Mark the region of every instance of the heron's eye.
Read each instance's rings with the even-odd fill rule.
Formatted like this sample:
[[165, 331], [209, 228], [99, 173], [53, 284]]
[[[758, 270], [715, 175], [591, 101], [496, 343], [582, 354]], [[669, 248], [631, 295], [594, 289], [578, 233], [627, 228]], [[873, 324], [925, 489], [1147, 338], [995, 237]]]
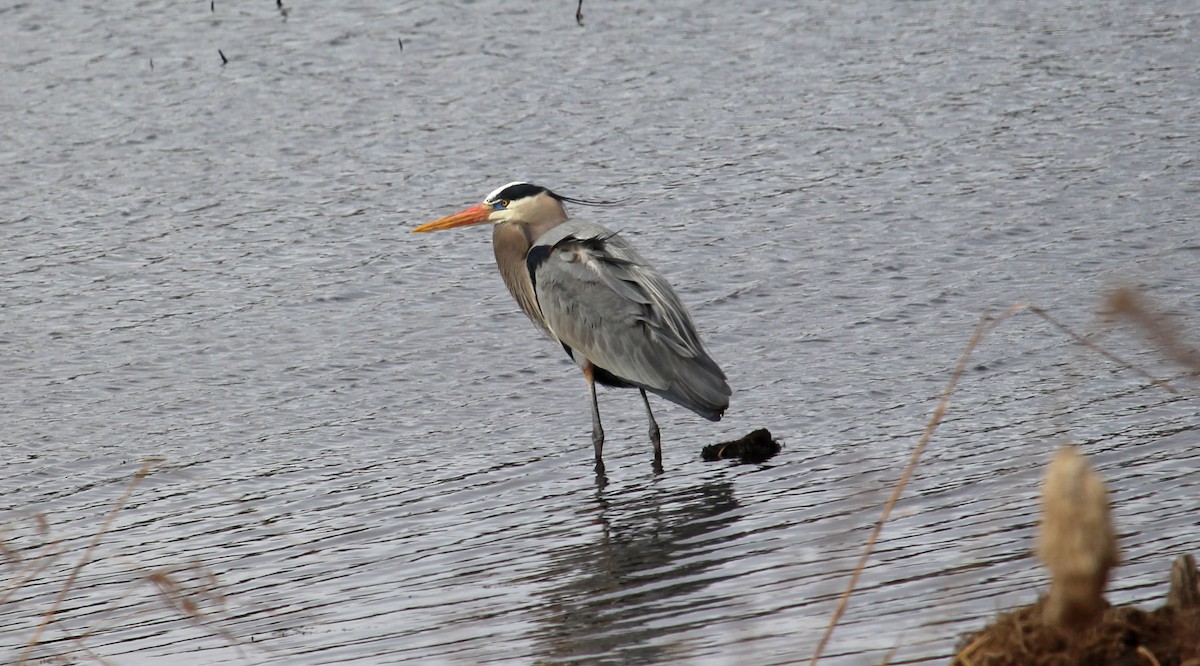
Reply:
[[509, 205], [509, 200], [500, 200], [498, 203], [501, 208], [507, 208]]

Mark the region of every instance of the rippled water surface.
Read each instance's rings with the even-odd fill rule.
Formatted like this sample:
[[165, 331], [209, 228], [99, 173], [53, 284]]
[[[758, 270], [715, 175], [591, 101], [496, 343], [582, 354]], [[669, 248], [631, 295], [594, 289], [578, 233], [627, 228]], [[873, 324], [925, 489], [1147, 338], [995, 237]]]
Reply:
[[[1200, 429], [1195, 382], [1132, 326], [1098, 318], [1107, 289], [1133, 285], [1200, 340], [1200, 72], [1195, 61], [1200, 10], [1193, 0], [1114, 2], [587, 3], [578, 27], [572, 3], [294, 3], [146, 2], [8, 4], [0, 8], [0, 540], [0, 661], [17, 660], [51, 607], [57, 612], [31, 655], [123, 664], [629, 663], [782, 664], [807, 661], [886, 499], [981, 312], [1030, 301], [1180, 390], [1173, 395], [1025, 313], [1006, 322], [979, 347], [821, 663], [894, 663], [945, 662], [959, 634], [1045, 590], [1046, 577], [1031, 554], [1040, 470], [1056, 444], [1076, 440], [1110, 482], [1124, 557], [1109, 598], [1151, 604], [1163, 596], [1170, 557], [1200, 550]], [[574, 211], [620, 230], [673, 281], [734, 388], [732, 408], [718, 425], [657, 401], [667, 472], [653, 475], [641, 404], [635, 392], [602, 393], [609, 484], [599, 487], [592, 472], [586, 387], [575, 367], [520, 314], [496, 275], [486, 229], [411, 236], [412, 226], [457, 209], [512, 179], [532, 180], [577, 197], [630, 199], [620, 207]], [[785, 441], [784, 452], [763, 466], [701, 462], [699, 449], [761, 426]], [[121, 506], [120, 499], [147, 458], [153, 468]]]

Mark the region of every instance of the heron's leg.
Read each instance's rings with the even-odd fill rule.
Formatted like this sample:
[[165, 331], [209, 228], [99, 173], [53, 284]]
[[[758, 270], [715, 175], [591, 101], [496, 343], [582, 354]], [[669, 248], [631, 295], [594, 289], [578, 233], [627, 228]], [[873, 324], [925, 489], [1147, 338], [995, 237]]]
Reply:
[[657, 471], [661, 471], [662, 467], [662, 460], [660, 430], [651, 410], [645, 389], [639, 389], [642, 398], [645, 406], [649, 422], [649, 435], [654, 448], [654, 464]]
[[602, 459], [602, 452], [604, 440], [604, 434], [599, 415], [597, 395], [594, 378], [593, 366], [589, 365], [584, 368], [584, 373], [588, 384], [592, 410], [593, 431], [592, 435], [595, 457], [595, 469], [597, 474], [603, 474], [605, 469]]

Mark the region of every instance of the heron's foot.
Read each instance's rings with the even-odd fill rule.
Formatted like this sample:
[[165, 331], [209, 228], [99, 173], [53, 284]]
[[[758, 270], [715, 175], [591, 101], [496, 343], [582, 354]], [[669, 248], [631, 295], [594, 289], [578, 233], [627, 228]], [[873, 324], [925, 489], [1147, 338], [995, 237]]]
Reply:
[[595, 461], [595, 470], [598, 475], [604, 475], [605, 467], [602, 458], [602, 453], [604, 441], [604, 434], [602, 429], [597, 425], [593, 431], [593, 441]]
[[654, 460], [653, 467], [655, 474], [661, 474], [663, 470], [662, 465], [661, 438], [660, 430], [650, 407], [645, 389], [640, 389], [640, 394], [644, 403], [648, 420], [648, 432], [654, 451]]

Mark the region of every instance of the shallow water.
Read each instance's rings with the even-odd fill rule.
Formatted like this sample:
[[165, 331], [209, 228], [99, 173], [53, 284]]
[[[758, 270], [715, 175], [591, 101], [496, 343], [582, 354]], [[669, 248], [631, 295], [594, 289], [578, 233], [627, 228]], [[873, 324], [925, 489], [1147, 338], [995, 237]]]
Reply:
[[[1030, 301], [1182, 390], [1174, 395], [1072, 341], [1028, 312], [1008, 321], [981, 344], [827, 651], [823, 664], [901, 663], [945, 662], [959, 634], [1046, 588], [1032, 552], [1040, 469], [1057, 443], [1076, 440], [1111, 484], [1124, 559], [1109, 593], [1114, 602], [1157, 602], [1173, 555], [1200, 550], [1198, 386], [1128, 325], [1108, 326], [1095, 316], [1109, 287], [1136, 285], [1196, 339], [1200, 329], [1199, 74], [1194, 57], [1200, 12], [1193, 3], [761, 3], [745, 6], [587, 3], [582, 29], [569, 8], [486, 1], [446, 7], [376, 3], [273, 4], [217, 3], [19, 4], [0, 9], [0, 225], [0, 448], [0, 536], [9, 553], [0, 608], [0, 655], [16, 657], [145, 458], [157, 461], [102, 536], [35, 652], [125, 663], [796, 663], [808, 660], [880, 511], [981, 312]], [[654, 476], [637, 394], [602, 393], [609, 484], [598, 488], [592, 473], [586, 390], [572, 364], [522, 317], [497, 278], [484, 229], [411, 236], [410, 227], [474, 202], [496, 186], [519, 177], [580, 197], [631, 199], [620, 208], [574, 211], [624, 232], [674, 283], [736, 391], [727, 418], [715, 426], [659, 401], [666, 474]], [[764, 466], [700, 462], [701, 447], [768, 426], [786, 448]]]

